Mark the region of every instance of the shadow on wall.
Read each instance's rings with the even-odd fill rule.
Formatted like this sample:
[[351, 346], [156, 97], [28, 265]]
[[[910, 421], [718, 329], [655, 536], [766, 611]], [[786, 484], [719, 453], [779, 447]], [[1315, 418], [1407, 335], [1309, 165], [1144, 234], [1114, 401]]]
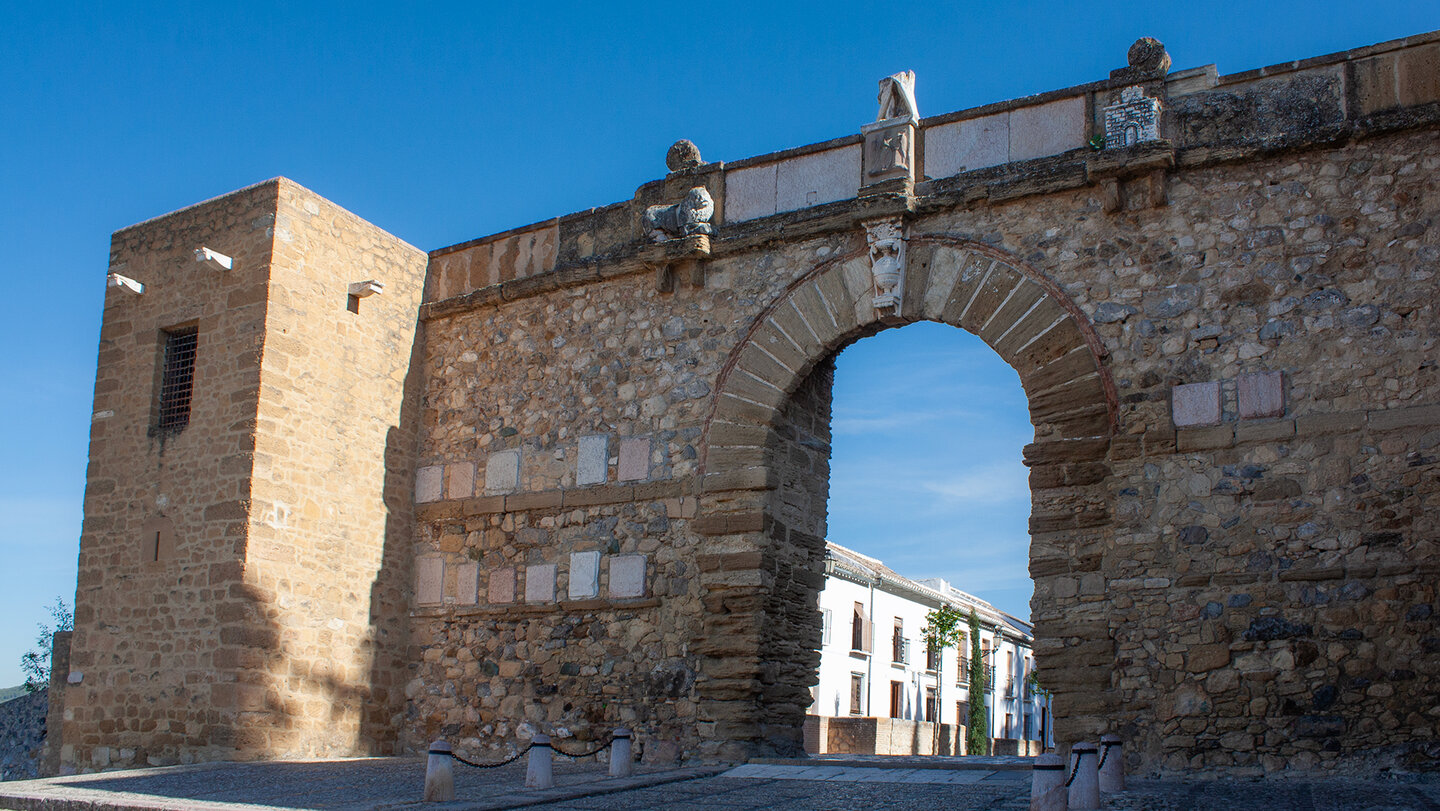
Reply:
[[387, 513], [381, 565], [371, 589], [369, 644], [371, 661], [368, 696], [362, 712], [359, 748], [373, 755], [398, 754], [400, 733], [404, 723], [405, 703], [404, 687], [409, 635], [408, 614], [414, 516], [414, 477], [419, 439], [419, 412], [424, 326], [422, 321], [415, 330], [403, 390], [399, 424], [388, 431], [385, 455], [385, 480], [383, 498]]

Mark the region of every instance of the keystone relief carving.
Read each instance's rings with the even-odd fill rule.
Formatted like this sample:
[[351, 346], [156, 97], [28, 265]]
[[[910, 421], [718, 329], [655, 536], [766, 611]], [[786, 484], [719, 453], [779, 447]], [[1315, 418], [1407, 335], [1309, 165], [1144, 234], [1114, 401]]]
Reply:
[[904, 273], [906, 262], [906, 244], [903, 221], [898, 217], [865, 222], [872, 268], [873, 290], [873, 306], [881, 317], [900, 317], [903, 298]]
[[646, 209], [643, 216], [643, 225], [648, 237], [655, 242], [663, 242], [674, 239], [698, 235], [714, 235], [711, 220], [715, 212], [715, 203], [704, 186], [698, 186], [690, 189], [683, 200], [676, 204], [651, 206]]

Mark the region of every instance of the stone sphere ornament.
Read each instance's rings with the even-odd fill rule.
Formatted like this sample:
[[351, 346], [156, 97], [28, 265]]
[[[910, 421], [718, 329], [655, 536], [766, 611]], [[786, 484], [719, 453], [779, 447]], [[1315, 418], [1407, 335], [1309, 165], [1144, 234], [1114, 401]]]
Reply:
[[669, 149], [666, 158], [666, 164], [669, 171], [674, 172], [690, 169], [700, 166], [703, 162], [699, 148], [691, 141], [687, 139], [681, 139], [673, 144]]
[[1162, 42], [1150, 37], [1143, 37], [1135, 42], [1129, 49], [1127, 57], [1130, 66], [1149, 73], [1162, 73], [1168, 70], [1171, 64], [1171, 59]]

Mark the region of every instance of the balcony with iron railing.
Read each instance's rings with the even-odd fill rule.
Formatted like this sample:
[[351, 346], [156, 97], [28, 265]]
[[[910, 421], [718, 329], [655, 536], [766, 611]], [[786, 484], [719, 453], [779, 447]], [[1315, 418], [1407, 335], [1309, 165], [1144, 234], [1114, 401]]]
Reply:
[[892, 641], [892, 663], [898, 665], [904, 665], [910, 662], [909, 640], [896, 633]]
[[[960, 660], [957, 681], [957, 686], [967, 686], [970, 681], [970, 667], [971, 659], [963, 656]], [[987, 691], [994, 692], [995, 688], [996, 666], [992, 664], [986, 668], [987, 684]]]

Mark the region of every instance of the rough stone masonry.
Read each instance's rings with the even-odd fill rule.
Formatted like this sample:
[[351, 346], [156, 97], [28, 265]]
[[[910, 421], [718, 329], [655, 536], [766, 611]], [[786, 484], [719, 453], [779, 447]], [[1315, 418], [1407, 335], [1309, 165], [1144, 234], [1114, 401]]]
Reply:
[[[924, 319], [974, 332], [1020, 373], [1032, 416], [1030, 567], [1040, 680], [1055, 692], [1056, 737], [1065, 744], [1111, 731], [1124, 736], [1131, 773], [1327, 771], [1434, 768], [1440, 758], [1437, 516], [1440, 512], [1440, 139], [1440, 33], [1427, 35], [1222, 77], [1211, 67], [1174, 72], [1161, 44], [1144, 39], [1106, 80], [923, 119], [911, 73], [885, 78], [876, 119], [835, 140], [735, 162], [705, 162], [693, 143], [671, 149], [669, 173], [624, 201], [431, 252], [428, 256], [284, 178], [269, 181], [115, 233], [99, 358], [71, 662], [52, 699], [63, 769], [86, 770], [190, 761], [418, 751], [439, 736], [480, 757], [541, 733], [592, 741], [625, 724], [650, 762], [796, 753], [817, 658], [834, 353], [859, 338]], [[172, 341], [194, 334], [193, 389], [184, 426], [160, 419]], [[192, 258], [203, 247], [234, 261], [230, 269]]]

